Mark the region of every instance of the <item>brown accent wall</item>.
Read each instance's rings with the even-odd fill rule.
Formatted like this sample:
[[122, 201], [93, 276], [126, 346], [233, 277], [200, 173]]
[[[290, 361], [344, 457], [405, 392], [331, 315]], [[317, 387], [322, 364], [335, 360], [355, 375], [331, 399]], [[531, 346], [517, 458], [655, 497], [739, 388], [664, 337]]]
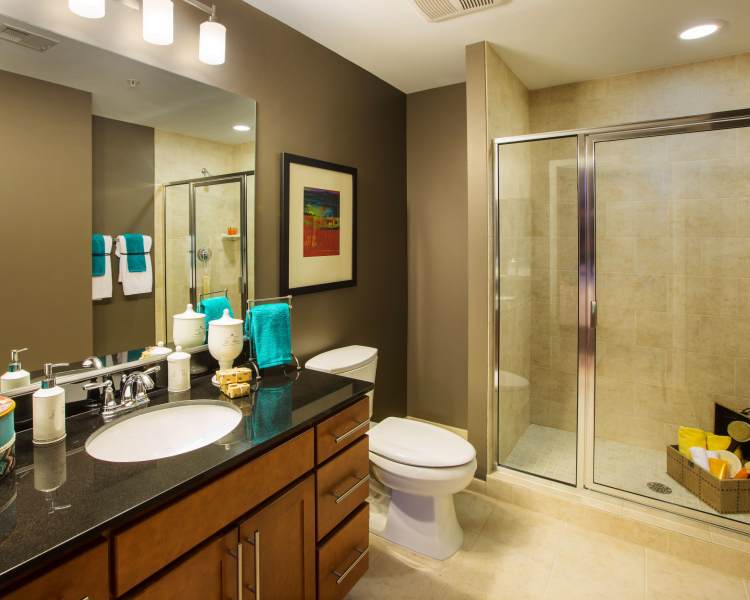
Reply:
[[2, 259], [2, 292], [0, 296], [0, 362], [5, 363], [11, 348], [27, 346], [31, 349], [23, 355], [24, 368], [38, 369], [42, 362], [79, 360], [92, 352], [91, 268], [90, 247], [91, 217], [91, 97], [88, 93], [5, 72], [0, 71], [0, 163], [2, 170], [0, 189], [0, 255]]
[[295, 352], [305, 359], [321, 351], [348, 344], [363, 344], [377, 347], [380, 351], [374, 419], [406, 414], [406, 330], [407, 324], [405, 94], [300, 33], [239, 0], [216, 0], [218, 15], [228, 27], [226, 65], [208, 67], [197, 60], [199, 26], [205, 15], [182, 3], [175, 3], [175, 44], [158, 48], [139, 39], [141, 13], [134, 11], [114, 11], [107, 17], [109, 28], [100, 21], [87, 22], [60, 8], [57, 0], [39, 0], [32, 6], [13, 9], [14, 16], [34, 20], [37, 24], [160, 67], [258, 100], [256, 216], [256, 295], [260, 297], [278, 294], [280, 185], [280, 154], [285, 151], [357, 167], [359, 171], [358, 210], [358, 287], [296, 297], [293, 318]]
[[407, 221], [409, 283], [408, 290], [407, 400], [408, 415], [465, 429], [467, 418], [467, 340], [466, 323], [467, 293], [465, 288], [467, 249], [466, 88], [464, 83], [411, 94], [407, 97]]
[[[93, 232], [114, 236], [124, 233], [141, 233], [154, 237], [154, 132], [152, 128], [95, 116], [93, 122]], [[117, 283], [119, 264], [113, 252], [111, 259], [113, 278], [113, 297], [93, 303], [93, 349], [98, 356], [147, 346], [155, 343], [154, 306], [154, 293], [125, 296], [121, 285]]]

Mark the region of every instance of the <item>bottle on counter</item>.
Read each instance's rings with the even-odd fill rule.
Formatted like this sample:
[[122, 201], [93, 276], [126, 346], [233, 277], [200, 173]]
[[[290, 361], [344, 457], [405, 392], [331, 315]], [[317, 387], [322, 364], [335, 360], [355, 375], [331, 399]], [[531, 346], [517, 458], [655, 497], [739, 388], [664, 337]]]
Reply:
[[58, 367], [68, 366], [68, 363], [45, 363], [43, 367], [44, 371], [44, 377], [41, 383], [41, 388], [33, 394], [32, 418], [33, 422], [33, 443], [37, 445], [50, 444], [60, 441], [66, 437], [65, 418], [65, 390], [57, 385], [53, 370]]
[[191, 355], [183, 351], [181, 346], [176, 346], [176, 351], [172, 353], [167, 357], [168, 367], [168, 392], [183, 392], [189, 390], [191, 386], [190, 375], [190, 365]]
[[28, 350], [28, 348], [16, 349], [11, 351], [11, 361], [8, 366], [8, 371], [0, 377], [0, 392], [6, 392], [30, 385], [30, 373], [22, 368], [19, 358], [19, 354], [24, 351]]

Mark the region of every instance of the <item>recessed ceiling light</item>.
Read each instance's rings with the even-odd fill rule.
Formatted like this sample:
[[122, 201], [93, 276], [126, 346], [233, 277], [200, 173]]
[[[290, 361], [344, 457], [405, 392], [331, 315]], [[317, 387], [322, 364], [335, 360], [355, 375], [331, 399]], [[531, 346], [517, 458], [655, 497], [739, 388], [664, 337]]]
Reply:
[[250, 126], [243, 124], [238, 124], [233, 126], [233, 130], [240, 132], [246, 132], [251, 130]]
[[694, 26], [682, 31], [679, 35], [680, 39], [685, 40], [693, 40], [703, 38], [712, 35], [721, 29], [722, 23], [714, 21], [714, 22], [705, 23]]

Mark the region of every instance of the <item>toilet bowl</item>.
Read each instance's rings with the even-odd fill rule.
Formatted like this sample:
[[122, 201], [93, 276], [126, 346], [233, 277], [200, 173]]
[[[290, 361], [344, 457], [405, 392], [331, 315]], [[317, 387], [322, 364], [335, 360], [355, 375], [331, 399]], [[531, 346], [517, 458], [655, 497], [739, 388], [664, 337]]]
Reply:
[[[391, 541], [433, 558], [443, 560], [454, 554], [463, 544], [463, 531], [457, 520], [453, 496], [467, 487], [473, 478], [477, 463], [475, 450], [466, 440], [444, 429], [423, 422], [390, 416], [372, 427], [369, 432], [370, 460], [372, 470], [377, 480], [392, 491], [385, 522], [376, 526], [371, 519], [371, 531]], [[374, 382], [377, 362], [377, 349], [360, 346], [349, 346], [324, 353], [309, 360], [305, 365], [308, 369], [322, 371]], [[374, 395], [370, 394], [370, 415], [372, 415]]]

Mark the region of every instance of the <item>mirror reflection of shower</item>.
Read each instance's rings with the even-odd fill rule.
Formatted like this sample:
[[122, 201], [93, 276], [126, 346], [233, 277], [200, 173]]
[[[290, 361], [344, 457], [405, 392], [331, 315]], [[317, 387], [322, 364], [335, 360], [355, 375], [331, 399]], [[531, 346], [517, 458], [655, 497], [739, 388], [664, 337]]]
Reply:
[[200, 280], [201, 284], [200, 289], [200, 293], [207, 294], [211, 292], [210, 261], [213, 255], [213, 251], [209, 248], [204, 247], [197, 249], [196, 256], [199, 264], [200, 274]]

